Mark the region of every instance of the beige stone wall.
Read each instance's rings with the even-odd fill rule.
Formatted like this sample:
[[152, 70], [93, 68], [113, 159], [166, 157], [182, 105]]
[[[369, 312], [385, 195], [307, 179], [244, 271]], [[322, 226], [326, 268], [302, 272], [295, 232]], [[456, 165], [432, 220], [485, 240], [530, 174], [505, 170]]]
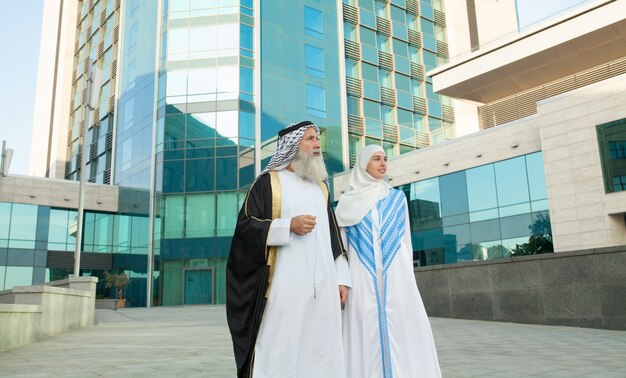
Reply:
[[626, 74], [538, 103], [539, 122], [553, 235], [556, 251], [563, 251], [621, 245], [626, 244], [626, 233], [623, 214], [626, 210], [626, 192], [612, 193], [606, 194], [604, 190], [596, 126], [608, 122], [626, 117]]

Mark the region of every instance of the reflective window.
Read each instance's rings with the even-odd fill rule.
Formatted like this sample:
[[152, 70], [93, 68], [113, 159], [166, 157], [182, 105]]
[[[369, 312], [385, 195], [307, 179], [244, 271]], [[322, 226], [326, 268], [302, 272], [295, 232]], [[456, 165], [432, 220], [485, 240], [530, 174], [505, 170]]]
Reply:
[[7, 290], [12, 288], [16, 286], [28, 286], [32, 285], [33, 272], [34, 268], [30, 267], [7, 266], [6, 269], [4, 285]]
[[600, 125], [596, 129], [599, 147], [602, 169], [604, 184], [606, 193], [615, 192], [626, 190], [626, 162], [625, 158], [626, 138], [626, 118]]
[[166, 238], [183, 238], [184, 220], [184, 204], [185, 200], [183, 195], [175, 195], [173, 196], [165, 196], [163, 200], [163, 207], [162, 211], [163, 217], [163, 236]]
[[371, 46], [377, 46], [376, 35], [376, 33], [372, 30], [368, 28], [361, 26], [359, 30], [360, 30], [360, 42], [363, 43], [367, 44]]
[[239, 210], [238, 195], [236, 192], [225, 192], [217, 194], [217, 219], [216, 226], [217, 236], [228, 236], [232, 235], [236, 224], [237, 214]]
[[[547, 198], [539, 199], [545, 192], [545, 182], [541, 152], [531, 154], [401, 186], [408, 196], [415, 264], [425, 265], [494, 259], [514, 255], [522, 255], [553, 252], [549, 211], [547, 209]], [[501, 181], [511, 182], [523, 188], [514, 190], [502, 184], [511, 194], [501, 196]], [[532, 192], [536, 199], [531, 201], [528, 187], [533, 186]], [[523, 197], [523, 202], [518, 202]]]
[[322, 49], [306, 44], [305, 45], [305, 63], [306, 65], [305, 70], [307, 74], [318, 77], [323, 78], [324, 76], [324, 52]]
[[215, 194], [195, 194], [193, 195], [188, 195], [186, 202], [186, 237], [190, 238], [201, 237], [211, 237], [215, 236], [216, 216], [216, 209]]
[[34, 248], [35, 244], [37, 224], [37, 205], [17, 204], [12, 205], [11, 219], [8, 248]]
[[304, 18], [305, 34], [319, 39], [323, 39], [323, 26], [322, 13], [315, 9], [305, 6], [304, 9]]
[[519, 172], [526, 172], [525, 157], [519, 157], [499, 162], [494, 164], [497, 186], [498, 202], [500, 206], [505, 206], [529, 202], [529, 196], [527, 177]]
[[309, 84], [307, 84], [306, 87], [307, 114], [318, 117], [322, 118], [326, 118], [325, 90], [324, 88]]

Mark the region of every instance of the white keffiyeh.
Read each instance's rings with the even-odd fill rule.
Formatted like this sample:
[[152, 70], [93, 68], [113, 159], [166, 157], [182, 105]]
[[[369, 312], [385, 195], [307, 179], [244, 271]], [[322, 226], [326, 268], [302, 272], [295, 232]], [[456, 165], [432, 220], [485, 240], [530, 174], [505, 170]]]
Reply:
[[298, 150], [302, 138], [304, 134], [309, 127], [313, 127], [319, 136], [320, 132], [318, 127], [310, 121], [302, 121], [302, 122], [291, 124], [279, 132], [279, 137], [277, 150], [263, 171], [262, 174], [272, 170], [280, 170], [288, 166], [295, 156]]

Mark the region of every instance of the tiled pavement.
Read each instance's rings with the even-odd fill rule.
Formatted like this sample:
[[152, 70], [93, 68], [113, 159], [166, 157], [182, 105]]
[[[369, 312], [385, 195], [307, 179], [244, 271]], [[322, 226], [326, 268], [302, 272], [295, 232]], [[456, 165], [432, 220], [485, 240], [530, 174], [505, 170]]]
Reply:
[[[0, 353], [0, 377], [23, 377], [173, 377], [235, 377], [235, 372], [230, 337], [226, 326], [224, 306], [198, 306], [190, 307], [129, 308], [117, 311], [96, 309], [96, 324], [48, 338]], [[579, 328], [431, 318], [440, 363], [444, 377], [618, 377], [626, 378], [626, 332]]]

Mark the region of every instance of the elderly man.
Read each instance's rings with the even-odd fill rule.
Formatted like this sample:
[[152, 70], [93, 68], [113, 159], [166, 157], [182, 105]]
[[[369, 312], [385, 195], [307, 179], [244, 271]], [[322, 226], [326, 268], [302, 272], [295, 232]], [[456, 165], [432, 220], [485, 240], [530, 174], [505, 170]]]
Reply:
[[350, 277], [346, 256], [335, 217], [328, 198], [327, 174], [320, 150], [318, 127], [308, 120], [289, 126], [279, 132], [278, 149], [266, 168], [251, 186], [238, 217], [226, 270], [227, 290], [227, 318], [233, 341], [239, 377], [343, 377], [345, 373], [342, 341], [340, 305], [346, 300]]

